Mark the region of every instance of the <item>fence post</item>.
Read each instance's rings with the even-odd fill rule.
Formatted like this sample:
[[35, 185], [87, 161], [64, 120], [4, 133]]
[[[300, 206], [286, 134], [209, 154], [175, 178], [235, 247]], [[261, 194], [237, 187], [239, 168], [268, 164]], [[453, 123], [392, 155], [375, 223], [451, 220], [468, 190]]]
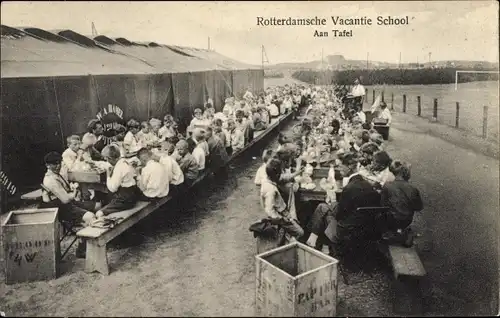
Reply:
[[394, 111], [394, 93], [391, 93], [391, 111]]
[[373, 89], [372, 96], [372, 105], [375, 101], [375, 89]]
[[459, 102], [456, 102], [456, 112], [455, 127], [458, 128], [459, 126]]
[[483, 132], [482, 134], [484, 139], [488, 138], [487, 137], [487, 133], [488, 115], [488, 106], [484, 106], [483, 109]]
[[384, 103], [385, 102], [384, 91], [382, 91], [381, 99]]
[[419, 96], [417, 96], [417, 114], [420, 118], [421, 114], [421, 97]]
[[406, 95], [403, 95], [403, 113], [406, 113]]
[[434, 120], [438, 121], [437, 120], [437, 116], [438, 106], [438, 101], [436, 97], [434, 100], [433, 115]]

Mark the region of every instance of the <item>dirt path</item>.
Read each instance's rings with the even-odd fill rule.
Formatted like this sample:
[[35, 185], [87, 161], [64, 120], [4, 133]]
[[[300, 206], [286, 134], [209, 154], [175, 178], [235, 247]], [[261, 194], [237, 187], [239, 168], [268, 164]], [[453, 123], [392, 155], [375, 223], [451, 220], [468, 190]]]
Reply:
[[[430, 274], [424, 287], [429, 313], [455, 313], [463, 315], [486, 315], [496, 313], [498, 304], [498, 270], [499, 164], [497, 160], [457, 146], [428, 134], [424, 122], [419, 120], [403, 121], [406, 117], [395, 114], [394, 124], [391, 130], [390, 152], [394, 158], [399, 157], [412, 163], [413, 168], [412, 177], [414, 182], [422, 191], [426, 207], [423, 214], [419, 217], [424, 236], [420, 243], [424, 265]], [[398, 149], [405, 150], [398, 153]]]

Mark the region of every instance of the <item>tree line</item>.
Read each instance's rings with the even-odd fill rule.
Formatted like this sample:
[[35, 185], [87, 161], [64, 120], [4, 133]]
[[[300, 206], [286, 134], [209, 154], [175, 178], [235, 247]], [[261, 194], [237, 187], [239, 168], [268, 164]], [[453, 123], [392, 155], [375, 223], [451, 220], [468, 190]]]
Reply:
[[[292, 77], [296, 79], [307, 83], [321, 85], [327, 85], [333, 82], [342, 85], [351, 85], [356, 78], [360, 78], [363, 85], [381, 85], [385, 84], [390, 85], [445, 84], [455, 83], [456, 68], [428, 68], [424, 69], [388, 69], [366, 70], [344, 70], [336, 71], [332, 70], [322, 71], [304, 70], [293, 72]], [[483, 81], [498, 80], [498, 73], [459, 73], [458, 80], [459, 83], [478, 81]], [[461, 69], [458, 70], [468, 70], [472, 71], [475, 69]], [[495, 68], [490, 71], [498, 71]]]

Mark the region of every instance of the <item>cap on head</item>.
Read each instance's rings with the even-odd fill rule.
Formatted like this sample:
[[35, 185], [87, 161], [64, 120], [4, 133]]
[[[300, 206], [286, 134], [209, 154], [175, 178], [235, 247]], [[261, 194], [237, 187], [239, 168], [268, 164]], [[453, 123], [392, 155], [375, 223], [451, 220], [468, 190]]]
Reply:
[[87, 126], [88, 131], [93, 132], [91, 131], [95, 130], [96, 126], [101, 123], [100, 122], [100, 121], [96, 119], [91, 119], [93, 120], [90, 120]]
[[45, 164], [48, 165], [56, 165], [61, 163], [62, 161], [62, 155], [57, 152], [49, 152], [49, 153], [45, 155], [44, 160]]

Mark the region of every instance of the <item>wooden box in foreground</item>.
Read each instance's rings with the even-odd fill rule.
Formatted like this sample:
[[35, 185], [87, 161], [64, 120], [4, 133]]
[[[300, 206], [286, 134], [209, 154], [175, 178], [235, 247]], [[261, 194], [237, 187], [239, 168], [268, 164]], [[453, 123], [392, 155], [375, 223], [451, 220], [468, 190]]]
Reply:
[[59, 225], [57, 217], [58, 208], [52, 209], [33, 209], [27, 210], [11, 211], [2, 225], [2, 236], [4, 252], [6, 284], [34, 281], [56, 279], [59, 273], [60, 242], [59, 241]]
[[256, 256], [256, 316], [279, 317], [332, 317], [336, 315], [337, 299], [337, 260], [303, 244], [295, 242], [261, 254]]

